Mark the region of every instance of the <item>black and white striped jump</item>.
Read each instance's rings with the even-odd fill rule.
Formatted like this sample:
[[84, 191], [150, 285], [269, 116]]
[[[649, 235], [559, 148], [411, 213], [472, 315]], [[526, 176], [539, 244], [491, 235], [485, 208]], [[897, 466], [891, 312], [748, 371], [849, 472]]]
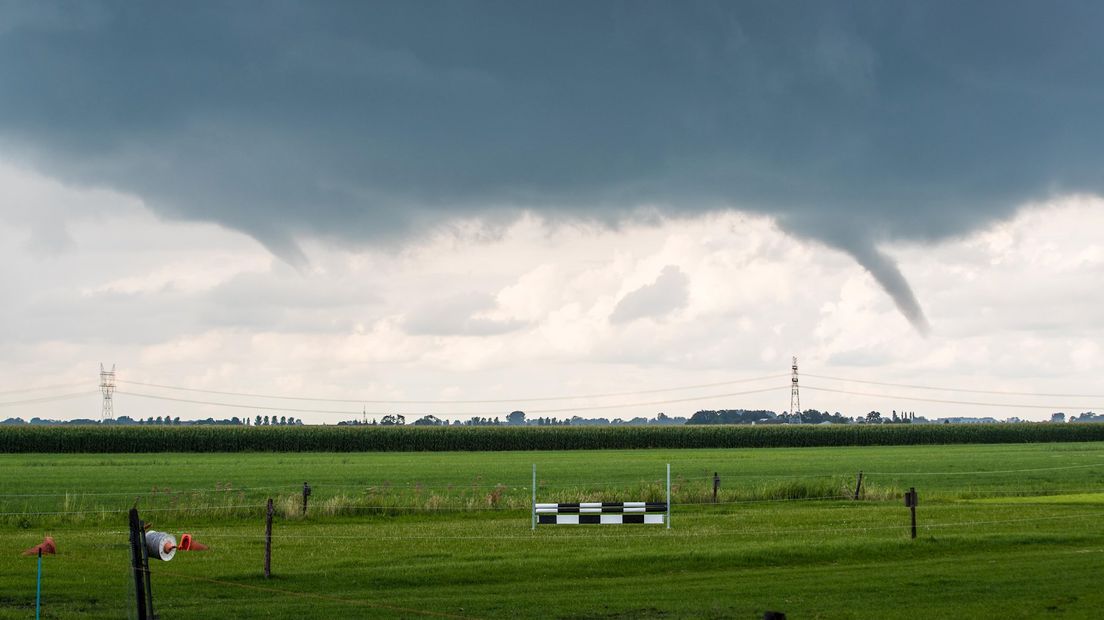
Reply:
[[538, 525], [588, 524], [664, 524], [668, 504], [660, 502], [583, 502], [581, 503], [536, 503], [535, 508]]
[[666, 502], [609, 502], [537, 503], [537, 487], [536, 464], [533, 468], [532, 503], [532, 527], [534, 531], [538, 525], [557, 525], [650, 524], [665, 525], [670, 530], [671, 503], [670, 464], [666, 469]]

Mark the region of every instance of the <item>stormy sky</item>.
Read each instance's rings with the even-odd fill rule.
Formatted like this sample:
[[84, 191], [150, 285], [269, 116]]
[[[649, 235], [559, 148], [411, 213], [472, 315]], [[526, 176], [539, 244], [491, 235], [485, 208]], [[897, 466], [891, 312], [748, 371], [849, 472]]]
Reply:
[[[717, 2], [402, 2], [0, 3], [0, 162], [9, 290], [25, 294], [7, 308], [5, 347], [68, 346], [102, 356], [229, 334], [244, 339], [298, 338], [288, 353], [319, 347], [322, 336], [376, 334], [375, 346], [406, 351], [407, 376], [389, 390], [414, 399], [417, 385], [463, 383], [459, 376], [428, 378], [438, 354], [410, 342], [461, 342], [474, 353], [448, 372], [482, 372], [505, 350], [530, 347], [556, 325], [575, 331], [592, 312], [602, 320], [575, 336], [591, 346], [526, 356], [521, 393], [564, 391], [573, 365], [611, 368], [690, 379], [691, 351], [718, 342], [720, 332], [765, 332], [780, 319], [779, 335], [704, 364], [712, 374], [739, 366], [751, 371], [818, 346], [830, 331], [851, 332], [838, 306], [854, 275], [876, 292], [865, 304], [892, 304], [886, 320], [902, 349], [928, 356], [952, 339], [991, 337], [990, 352], [1011, 329], [1068, 352], [1098, 339], [1101, 319], [1075, 314], [1044, 330], [1063, 310], [977, 322], [976, 333], [957, 332], [965, 316], [988, 306], [1004, 311], [1031, 283], [1011, 277], [996, 298], [933, 309], [955, 291], [984, 292], [965, 275], [995, 263], [962, 250], [1047, 212], [1041, 222], [1064, 231], [1073, 218], [1097, 223], [1104, 182], [1104, 43], [1101, 3]], [[1088, 260], [1071, 271], [1078, 300], [1048, 289], [1062, 307], [1100, 304], [1089, 274], [1099, 274], [1099, 242], [1082, 234], [1049, 250]], [[821, 359], [902, 361], [899, 353], [864, 351], [869, 339], [853, 334]], [[286, 376], [232, 376], [219, 384], [294, 390]], [[24, 351], [9, 360], [35, 360], [45, 375], [72, 371]], [[925, 259], [945, 264], [966, 260], [933, 280]], [[733, 290], [755, 299], [754, 305], [719, 302]], [[688, 235], [700, 238], [674, 253], [663, 249]], [[563, 383], [539, 384], [551, 363]], [[121, 238], [97, 249], [108, 228]], [[350, 378], [334, 392], [369, 385]], [[952, 358], [938, 372], [965, 368]], [[713, 318], [694, 322], [694, 307]], [[775, 278], [755, 274], [772, 264]]]

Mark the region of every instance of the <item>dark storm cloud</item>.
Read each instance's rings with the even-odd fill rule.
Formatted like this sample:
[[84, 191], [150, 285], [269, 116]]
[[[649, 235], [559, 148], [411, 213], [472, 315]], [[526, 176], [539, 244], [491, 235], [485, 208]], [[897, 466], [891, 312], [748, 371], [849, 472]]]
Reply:
[[0, 29], [0, 140], [6, 150], [65, 180], [108, 185], [140, 195], [166, 216], [216, 221], [246, 231], [291, 262], [302, 260], [295, 239], [313, 235], [359, 245], [400, 238], [457, 215], [507, 219], [520, 209], [616, 223], [644, 203], [674, 214], [733, 207], [772, 214], [790, 231], [843, 249], [868, 269], [920, 330], [926, 325], [921, 308], [896, 264], [876, 247], [891, 239], [930, 240], [962, 233], [1010, 213], [1018, 204], [1057, 193], [1104, 190], [1104, 69], [1103, 4], [1092, 2], [1028, 3], [958, 3], [544, 3], [76, 3], [45, 11], [39, 2], [4, 7]]

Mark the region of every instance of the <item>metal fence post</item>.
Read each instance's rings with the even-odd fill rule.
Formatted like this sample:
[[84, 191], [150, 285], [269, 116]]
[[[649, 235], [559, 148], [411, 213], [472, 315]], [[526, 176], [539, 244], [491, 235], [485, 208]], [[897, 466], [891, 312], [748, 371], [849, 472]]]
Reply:
[[42, 549], [40, 548], [37, 555], [37, 576], [36, 599], [36, 606], [35, 608], [36, 612], [35, 619], [39, 620], [40, 616], [41, 600], [42, 565]]
[[270, 497], [267, 502], [265, 537], [264, 572], [265, 579], [270, 578], [271, 574], [271, 538], [272, 528], [273, 506], [273, 501]]
[[668, 463], [666, 467], [666, 492], [667, 522], [666, 529], [671, 529], [671, 494], [670, 471], [670, 464]]

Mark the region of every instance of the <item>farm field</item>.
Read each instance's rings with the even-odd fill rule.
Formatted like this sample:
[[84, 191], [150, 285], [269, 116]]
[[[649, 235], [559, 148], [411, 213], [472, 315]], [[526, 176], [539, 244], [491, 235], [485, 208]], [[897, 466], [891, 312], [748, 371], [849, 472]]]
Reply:
[[[784, 611], [790, 618], [950, 617], [1098, 617], [1104, 601], [1098, 578], [1104, 566], [1104, 443], [524, 452], [141, 454], [0, 454], [0, 617], [25, 618], [34, 614], [35, 560], [18, 556], [48, 533], [56, 539], [60, 554], [44, 558], [43, 617], [119, 618], [132, 611], [125, 511], [135, 503], [155, 529], [190, 533], [212, 548], [151, 565], [155, 605], [162, 618], [376, 617], [757, 618], [766, 610]], [[665, 464], [672, 464], [673, 526], [542, 526], [530, 531], [531, 466], [538, 466], [538, 501], [663, 500]], [[273, 529], [273, 579], [263, 579], [263, 504], [270, 496], [279, 510]], [[910, 540], [902, 492], [911, 486], [919, 491], [918, 540]], [[301, 513], [301, 487], [306, 480], [313, 489], [306, 518]], [[712, 473], [721, 475], [719, 504], [712, 504]], [[858, 471], [865, 472], [860, 500], [851, 499]]]

